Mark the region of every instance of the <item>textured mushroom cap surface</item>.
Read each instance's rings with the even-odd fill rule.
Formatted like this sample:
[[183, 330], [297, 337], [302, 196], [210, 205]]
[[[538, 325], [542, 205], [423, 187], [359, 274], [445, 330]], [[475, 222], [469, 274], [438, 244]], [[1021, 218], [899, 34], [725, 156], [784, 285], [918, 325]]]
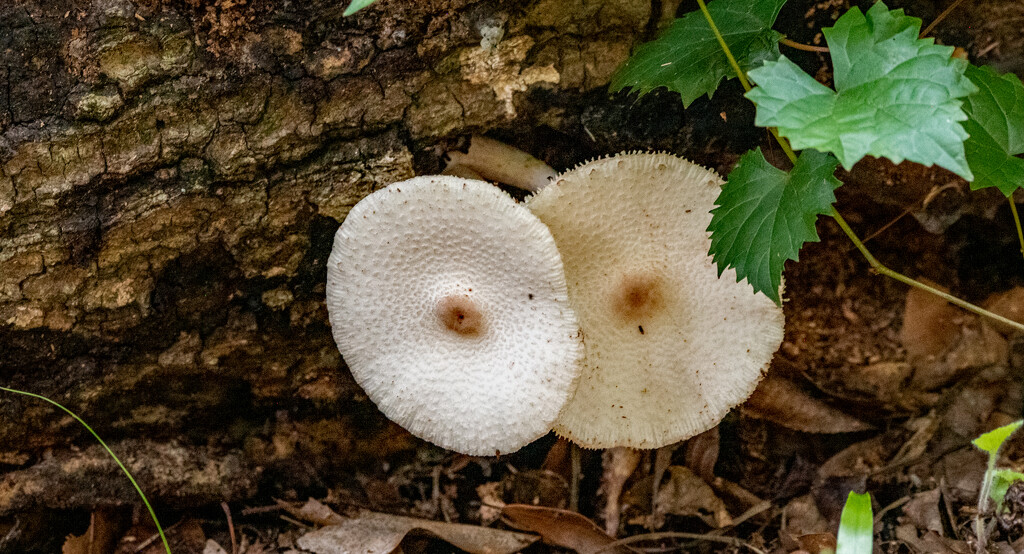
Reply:
[[708, 252], [710, 241], [707, 230], [722, 181], [717, 174], [675, 156], [664, 154], [622, 154], [590, 162], [567, 172], [528, 201], [529, 207], [550, 229], [562, 255], [571, 301], [585, 336], [586, 357], [578, 388], [554, 425], [555, 432], [589, 448], [627, 447], [656, 448], [685, 439], [716, 425], [727, 412], [750, 396], [783, 339], [783, 310], [762, 294], [755, 295], [747, 282], [738, 283], [731, 268], [720, 276]]
[[489, 183], [453, 177], [431, 176], [414, 178], [377, 191], [355, 205], [338, 231], [328, 263], [327, 305], [334, 338], [355, 379], [386, 416], [418, 436], [446, 448], [473, 455], [509, 453], [547, 433], [571, 393], [580, 372], [583, 349], [577, 320], [569, 304], [562, 263], [550, 232], [529, 210]]

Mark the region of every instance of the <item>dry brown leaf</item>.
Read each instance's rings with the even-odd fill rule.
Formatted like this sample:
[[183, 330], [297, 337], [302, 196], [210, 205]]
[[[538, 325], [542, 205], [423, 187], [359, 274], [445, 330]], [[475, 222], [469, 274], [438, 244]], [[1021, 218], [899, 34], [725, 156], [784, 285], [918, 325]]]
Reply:
[[294, 516], [304, 521], [310, 522], [320, 526], [336, 525], [345, 521], [345, 518], [335, 512], [329, 507], [322, 503], [314, 499], [310, 499], [300, 507], [278, 500], [277, 504]]
[[[972, 316], [968, 324], [963, 327], [959, 341], [950, 352], [946, 354], [945, 360], [951, 380], [961, 376], [965, 370], [996, 365], [1006, 365], [1009, 355], [1009, 346], [1005, 338], [1000, 334], [984, 320]], [[914, 383], [918, 382], [918, 374], [915, 373]], [[934, 388], [934, 384], [930, 382], [925, 382]]]
[[481, 501], [481, 505], [479, 511], [482, 525], [489, 525], [500, 518], [501, 514], [501, 509], [505, 504], [501, 497], [501, 482], [496, 481], [482, 484], [476, 487], [476, 491]]
[[[910, 287], [905, 302], [903, 325], [900, 331], [900, 340], [907, 352], [908, 360], [915, 368], [924, 363], [935, 360], [951, 348], [958, 337], [962, 319], [966, 314], [939, 297], [920, 289]], [[920, 281], [945, 292], [949, 290], [926, 279]]]
[[720, 477], [716, 477], [713, 481], [709, 483], [716, 492], [732, 509], [732, 513], [743, 513], [767, 502], [745, 488], [738, 484]]
[[222, 546], [212, 539], [208, 539], [202, 552], [202, 554], [229, 554]]
[[954, 307], [939, 297], [918, 289], [910, 289], [906, 299], [903, 327], [900, 332], [900, 340], [907, 352], [907, 360], [915, 369], [911, 384], [912, 388], [923, 390], [933, 390], [952, 382], [969, 369], [1006, 363], [1009, 353], [1008, 342], [988, 322]]
[[112, 509], [97, 509], [90, 515], [90, 525], [84, 534], [80, 536], [69, 535], [62, 547], [62, 554], [105, 554], [114, 550], [120, 534], [124, 527], [123, 519], [119, 513]]
[[680, 466], [670, 466], [668, 470], [668, 477], [660, 488], [656, 498], [657, 513], [699, 517], [714, 528], [720, 528], [732, 524], [732, 519], [728, 513], [724, 504], [715, 494], [712, 488], [702, 479], [695, 474], [688, 468]]
[[914, 552], [920, 552], [932, 554], [968, 554], [974, 551], [964, 542], [942, 537], [932, 531], [925, 532], [917, 538], [917, 529], [910, 525], [902, 525], [897, 528], [897, 539], [902, 541], [909, 545]]
[[822, 554], [835, 552], [837, 545], [837, 541], [836, 536], [831, 533], [816, 533], [804, 535], [797, 537], [797, 541], [803, 551], [813, 554]]
[[888, 433], [855, 443], [847, 447], [836, 454], [819, 467], [817, 479], [820, 482], [830, 478], [857, 477], [865, 477], [888, 464], [898, 452], [903, 443], [900, 439], [906, 434], [893, 430]]
[[347, 554], [353, 552], [364, 554], [388, 554], [396, 549], [408, 534], [421, 534], [436, 537], [472, 554], [512, 554], [534, 543], [539, 537], [524, 534], [471, 525], [441, 522], [366, 511], [352, 518], [341, 518], [340, 522], [306, 533], [297, 540], [298, 547], [316, 554]]
[[912, 433], [910, 437], [905, 440], [894, 458], [893, 462], [908, 462], [923, 456], [940, 426], [940, 421], [933, 409], [927, 415], [906, 421], [903, 426], [906, 430]]
[[[1024, 287], [1014, 287], [1014, 288], [998, 293], [993, 294], [982, 303], [982, 307], [996, 314], [1020, 323], [1024, 323]], [[994, 328], [1006, 337], [1013, 333], [1013, 328], [1004, 324], [993, 322]]]
[[[575, 512], [545, 507], [520, 505], [507, 505], [503, 510], [503, 517], [507, 524], [518, 529], [539, 533], [546, 543], [574, 550], [582, 554], [590, 554], [602, 549], [615, 540], [606, 534], [591, 520]], [[632, 552], [631, 548], [619, 547], [613, 550], [605, 551], [610, 554]]]
[[743, 406], [743, 413], [750, 416], [768, 420], [793, 430], [810, 433], [833, 434], [871, 430], [873, 426], [848, 415], [812, 396], [788, 379], [769, 375], [764, 379]]
[[[199, 521], [194, 519], [186, 519], [164, 530], [173, 552], [202, 552], [205, 548], [207, 539]], [[129, 531], [128, 535], [122, 538], [117, 553], [146, 554], [163, 554], [167, 551], [158, 535], [148, 527], [138, 526]], [[143, 543], [147, 544], [142, 549], [138, 547]]]
[[710, 484], [715, 479], [714, 468], [718, 460], [720, 448], [719, 426], [716, 426], [693, 437], [686, 442], [685, 465], [700, 477]]
[[624, 484], [637, 468], [642, 456], [639, 450], [623, 447], [617, 447], [606, 449], [602, 455], [602, 474], [599, 495], [605, 499], [605, 504], [601, 514], [605, 525], [605, 531], [608, 535], [613, 537], [617, 534], [620, 521], [621, 509], [620, 498]]
[[922, 530], [933, 531], [940, 535], [943, 535], [943, 527], [939, 505], [941, 494], [941, 490], [937, 488], [932, 490], [914, 494], [903, 508], [904, 518], [918, 529]]
[[779, 537], [785, 547], [789, 550], [801, 548], [800, 538], [804, 536], [829, 532], [829, 523], [821, 514], [812, 494], [806, 494], [790, 500], [783, 510], [783, 519], [784, 525], [779, 531]]
[[857, 368], [853, 382], [845, 384], [848, 389], [863, 393], [879, 399], [888, 400], [895, 396], [901, 395], [908, 384], [913, 375], [913, 366], [906, 362], [890, 361], [883, 361]]
[[505, 502], [511, 504], [518, 503], [563, 508], [567, 505], [569, 494], [569, 484], [562, 476], [552, 471], [539, 469], [535, 470], [524, 470], [507, 475], [502, 481], [502, 497]]
[[562, 476], [567, 479], [571, 478], [571, 455], [572, 443], [565, 438], [559, 437], [548, 452], [541, 467], [546, 470], [554, 472]]

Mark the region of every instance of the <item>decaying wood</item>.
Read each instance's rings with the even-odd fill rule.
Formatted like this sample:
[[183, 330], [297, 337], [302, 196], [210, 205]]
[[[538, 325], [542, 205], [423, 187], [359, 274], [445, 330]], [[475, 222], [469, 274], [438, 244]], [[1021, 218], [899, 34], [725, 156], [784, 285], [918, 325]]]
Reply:
[[[558, 108], [605, 84], [650, 22], [650, 2], [543, 0], [519, 4], [493, 1], [382, 1], [349, 20], [341, 17], [346, 1], [111, 0], [78, 1], [16, 0], [0, 9], [0, 383], [50, 396], [84, 416], [124, 452], [132, 452], [127, 437], [147, 437], [144, 453], [172, 447], [186, 458], [217, 460], [219, 487], [185, 489], [155, 486], [154, 495], [193, 504], [246, 496], [264, 469], [287, 480], [314, 481], [317, 468], [341, 466], [407, 446], [409, 439], [380, 416], [348, 375], [330, 336], [323, 301], [324, 265], [336, 227], [356, 200], [390, 182], [437, 169], [444, 142], [528, 117], [553, 125], [583, 108]], [[88, 444], [77, 424], [34, 400], [0, 397], [0, 462], [15, 470], [0, 487], [0, 514], [33, 506], [71, 507], [99, 502], [135, 502], [131, 495], [70, 494], [86, 473], [100, 490], [123, 490], [117, 471], [92, 471], [94, 450], [68, 451], [72, 443]], [[167, 483], [189, 483], [200, 465], [167, 464]], [[31, 485], [52, 477], [65, 486], [9, 486], [16, 477]], [[70, 462], [56, 468], [40, 456], [49, 449]]]

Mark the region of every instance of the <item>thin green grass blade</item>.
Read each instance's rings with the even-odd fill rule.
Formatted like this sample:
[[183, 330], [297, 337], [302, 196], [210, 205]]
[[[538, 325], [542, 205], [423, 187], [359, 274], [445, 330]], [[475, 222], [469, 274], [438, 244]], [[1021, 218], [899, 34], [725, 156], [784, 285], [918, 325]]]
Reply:
[[113, 459], [124, 473], [134, 487], [146, 506], [157, 528], [167, 554], [172, 554], [168, 541], [160, 524], [153, 508], [138, 484], [127, 468], [95, 431], [83, 420], [76, 414], [59, 403], [44, 396], [20, 390], [4, 387], [0, 387], [1, 390], [42, 400], [55, 406], [69, 415], [86, 428]]
[[377, 0], [353, 0], [346, 9], [343, 13], [343, 16], [347, 17], [372, 4]]
[[838, 533], [836, 554], [871, 554], [873, 546], [873, 516], [870, 495], [866, 493], [862, 494], [855, 493], [851, 491], [848, 496], [847, 501], [841, 515], [840, 526]]

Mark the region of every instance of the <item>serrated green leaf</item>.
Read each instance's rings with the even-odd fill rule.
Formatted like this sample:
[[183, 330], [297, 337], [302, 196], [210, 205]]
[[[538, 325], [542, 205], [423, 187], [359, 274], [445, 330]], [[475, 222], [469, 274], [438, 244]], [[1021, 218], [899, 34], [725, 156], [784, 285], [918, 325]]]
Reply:
[[870, 495], [866, 493], [860, 494], [850, 491], [840, 519], [840, 525], [837, 536], [837, 543], [836, 554], [870, 554], [873, 550], [873, 515]]
[[975, 177], [971, 185], [972, 190], [995, 186], [1008, 197], [1024, 184], [1024, 160], [1015, 156], [1024, 153], [1024, 85], [1018, 77], [1011, 73], [1000, 75], [990, 68], [969, 66], [965, 75], [980, 89], [967, 97], [963, 106], [969, 118], [963, 125], [970, 136], [965, 143], [966, 159]]
[[[735, 78], [735, 74], [702, 12], [696, 11], [677, 19], [665, 33], [654, 41], [642, 45], [624, 65], [620, 67], [611, 80], [610, 89], [614, 92], [627, 88], [642, 95], [662, 86], [680, 94], [685, 107], [704, 94], [710, 97], [717, 88], [723, 77]], [[781, 35], [771, 29], [785, 0], [761, 0], [757, 2], [746, 0], [715, 0], [706, 5], [727, 44], [740, 65], [745, 71], [779, 55], [778, 44]]]
[[1001, 506], [1005, 497], [1006, 492], [1012, 484], [1020, 481], [1024, 481], [1024, 473], [1017, 472], [1009, 469], [998, 469], [993, 472], [993, 480], [990, 492], [990, 497], [994, 502], [997, 507]]
[[991, 456], [995, 456], [1002, 445], [1008, 438], [1024, 424], [1024, 420], [1019, 420], [983, 434], [972, 441], [977, 448], [987, 453]]
[[838, 19], [835, 26], [824, 30], [833, 62], [836, 91], [821, 85], [784, 56], [749, 73], [758, 86], [746, 95], [757, 104], [756, 125], [775, 126], [797, 149], [812, 148], [834, 153], [845, 168], [850, 168], [866, 155], [885, 157], [898, 164], [905, 159], [927, 165], [939, 165], [969, 180], [973, 177], [966, 161], [963, 142], [967, 135], [959, 121], [967, 120], [960, 100], [978, 89], [964, 76], [967, 61], [951, 58], [953, 47], [936, 46], [933, 39], [917, 39], [921, 19], [905, 16], [902, 10], [889, 10], [879, 1], [864, 14], [855, 7]]
[[785, 260], [798, 260], [798, 253], [803, 243], [819, 241], [814, 224], [818, 215], [831, 213], [830, 207], [836, 200], [833, 192], [841, 183], [833, 175], [838, 162], [833, 156], [813, 150], [803, 151], [791, 172], [779, 170], [767, 162], [759, 148], [745, 153], [731, 173], [717, 200], [708, 229], [711, 233], [710, 253], [718, 267], [719, 275], [728, 267], [735, 268], [738, 281], [746, 278], [756, 291], [762, 292], [777, 303], [781, 302], [779, 293]]
[[352, 1], [343, 13], [343, 16], [347, 17], [372, 4], [377, 0], [352, 0]]

